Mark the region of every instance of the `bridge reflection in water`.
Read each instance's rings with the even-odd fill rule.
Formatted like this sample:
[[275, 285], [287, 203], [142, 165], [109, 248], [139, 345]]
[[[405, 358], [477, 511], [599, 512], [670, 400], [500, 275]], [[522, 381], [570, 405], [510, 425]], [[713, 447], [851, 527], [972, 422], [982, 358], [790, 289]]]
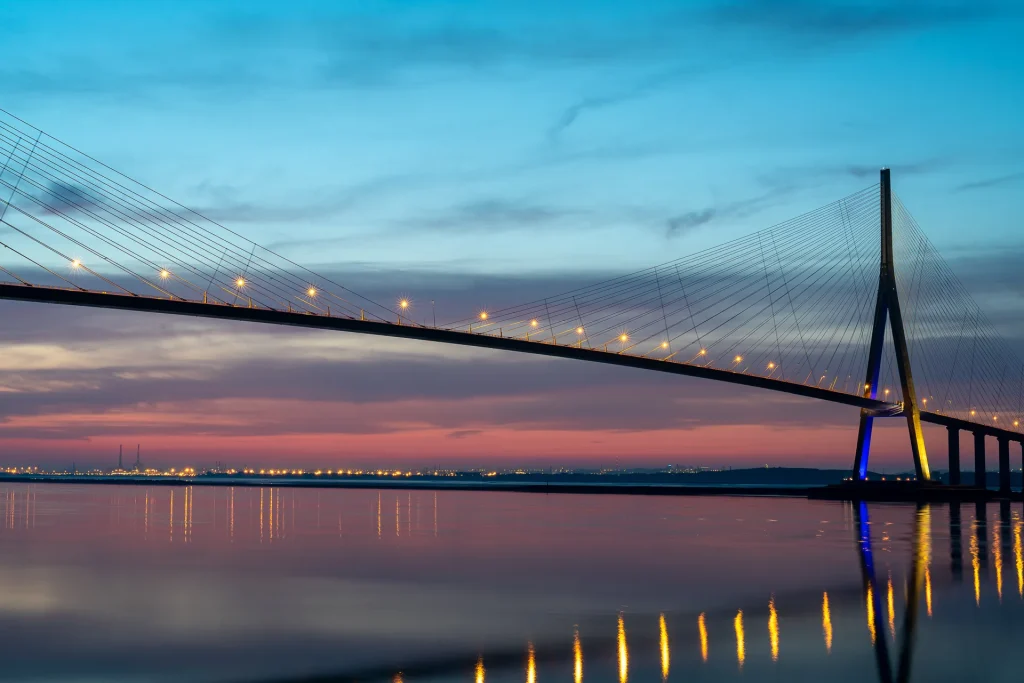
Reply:
[[[922, 620], [980, 609], [1000, 609], [1024, 599], [1024, 526], [1018, 505], [1005, 502], [995, 506], [977, 505], [965, 516], [962, 505], [916, 507], [912, 532], [906, 545], [885, 519], [873, 522], [867, 505], [843, 505], [859, 564], [860, 583], [853, 589], [832, 585], [806, 591], [770, 591], [771, 584], [753, 583], [762, 598], [749, 598], [750, 576], [758, 576], [758, 567], [722, 579], [735, 582], [737, 599], [705, 597], [699, 584], [680, 584], [680, 593], [697, 599], [687, 610], [647, 610], [638, 606], [565, 621], [564, 637], [555, 627], [523, 632], [522, 641], [502, 639], [500, 648], [458, 644], [456, 651], [440, 660], [412, 659], [399, 667], [347, 670], [313, 680], [415, 681], [523, 681], [537, 683], [558, 679], [630, 682], [660, 676], [663, 681], [757, 675], [769, 669], [782, 673], [812, 652], [840, 667], [847, 652], [873, 652], [878, 681], [906, 683], [915, 669], [915, 647]], [[315, 526], [324, 539], [364, 539], [373, 544], [388, 542], [417, 548], [450, 540], [454, 516], [438, 510], [438, 495], [366, 492], [333, 496], [342, 507], [321, 506], [318, 492], [299, 493], [317, 506], [296, 506], [295, 492], [271, 487], [260, 489], [139, 489], [124, 498], [109, 493], [111, 487], [78, 487], [109, 503], [110, 528], [144, 542], [189, 553], [206, 550], [210, 540], [268, 551], [300, 541]], [[69, 487], [0, 486], [4, 523], [0, 531], [0, 543], [52, 531], [53, 509], [39, 492], [64, 493]], [[948, 509], [948, 560], [938, 557], [931, 535]]]
[[[909, 568], [902, 590], [894, 584], [891, 569], [883, 580], [876, 567], [870, 517], [867, 503], [851, 504], [857, 535], [855, 539], [861, 568], [864, 630], [860, 636], [869, 639], [875, 656], [879, 683], [906, 683], [911, 680], [919, 616], [933, 617], [932, 564], [932, 506], [925, 504], [916, 507]], [[639, 616], [627, 619], [625, 612], [618, 613], [613, 658], [607, 655], [608, 640], [598, 635], [590, 657], [602, 664], [616, 664], [618, 683], [629, 683], [631, 659], [658, 653], [662, 681], [668, 681], [673, 650], [696, 648], [704, 665], [710, 662], [709, 622], [725, 622], [730, 616], [720, 611], [711, 615], [701, 611], [695, 618], [695, 628], [684, 623], [691, 620], [679, 615], [672, 619], [676, 628], [670, 633], [669, 618], [664, 612], [657, 615], [657, 650], [648, 647], [644, 637], [631, 650], [629, 630], [651, 617]], [[571, 658], [574, 683], [583, 682], [584, 654], [578, 625], [564, 648], [548, 643], [539, 653], [533, 642], [526, 643], [524, 659], [506, 652], [475, 655], [475, 683], [485, 683], [485, 672], [508, 674], [525, 663], [525, 683], [538, 683], [538, 658], [547, 666], [557, 669], [564, 658]], [[751, 642], [767, 638], [769, 659], [775, 663], [785, 656], [780, 647], [782, 618], [774, 593], [768, 597], [766, 623], [763, 627], [757, 610], [749, 607], [737, 609], [731, 619], [734, 640], [717, 651], [732, 651], [738, 670], [743, 671]], [[1002, 603], [1004, 567], [1012, 556], [1018, 598], [1024, 598], [1024, 518], [1005, 501], [999, 505], [999, 524], [993, 531], [994, 582], [998, 599]], [[412, 677], [458, 679], [460, 670], [470, 670], [458, 662], [405, 666], [401, 672], [361, 671], [301, 681], [307, 683], [347, 680], [408, 680]], [[987, 576], [986, 506], [978, 503], [970, 537], [975, 605], [981, 606], [982, 579]], [[960, 502], [949, 505], [950, 574], [954, 583], [963, 583]], [[825, 590], [820, 599], [822, 646], [827, 656], [832, 654], [834, 634], [833, 620], [837, 610], [854, 610], [856, 603], [846, 600], [837, 609]], [[597, 679], [606, 679], [608, 671], [593, 672], [594, 664], [587, 668]], [[805, 600], [793, 610], [806, 617], [807, 606]], [[683, 670], [678, 677], [684, 681], [688, 674]], [[900, 591], [904, 597], [901, 605], [897, 595]]]

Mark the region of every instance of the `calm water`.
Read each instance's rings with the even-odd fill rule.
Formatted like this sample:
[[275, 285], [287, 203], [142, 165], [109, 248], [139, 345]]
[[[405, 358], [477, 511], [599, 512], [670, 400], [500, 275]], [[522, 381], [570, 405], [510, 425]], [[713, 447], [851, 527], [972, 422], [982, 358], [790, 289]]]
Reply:
[[30, 485], [0, 485], [0, 679], [14, 681], [290, 681], [317, 674], [369, 681], [619, 682], [626, 681], [899, 681], [926, 681], [1019, 680], [1024, 666], [1024, 572], [1021, 507], [963, 505], [958, 514], [947, 506], [869, 506], [799, 500], [546, 495], [481, 492], [316, 491], [303, 489]]

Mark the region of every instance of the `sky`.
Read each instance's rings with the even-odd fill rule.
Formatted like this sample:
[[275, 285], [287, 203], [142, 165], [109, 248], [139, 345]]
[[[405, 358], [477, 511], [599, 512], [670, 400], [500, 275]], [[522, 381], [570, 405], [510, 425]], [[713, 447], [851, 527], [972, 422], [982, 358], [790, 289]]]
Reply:
[[[380, 302], [408, 296], [424, 317], [428, 300], [453, 313], [522, 291], [522, 299], [663, 262], [778, 223], [876, 183], [879, 166], [892, 167], [894, 188], [928, 236], [1018, 349], [1024, 348], [1024, 330], [1017, 329], [1024, 208], [1024, 86], [1024, 11], [1013, 1], [750, 0], [682, 2], [350, 2], [10, 0], [0, 7], [0, 107], [256, 241], [316, 270], [337, 273]], [[156, 465], [235, 464], [315, 466], [698, 465], [850, 465], [856, 435], [857, 411], [775, 394], [632, 370], [411, 342], [183, 319], [2, 302], [0, 334], [0, 464], [110, 464], [120, 443]], [[875, 441], [878, 467], [910, 466], [905, 426], [893, 423]], [[927, 432], [937, 466], [943, 466], [945, 433]]]

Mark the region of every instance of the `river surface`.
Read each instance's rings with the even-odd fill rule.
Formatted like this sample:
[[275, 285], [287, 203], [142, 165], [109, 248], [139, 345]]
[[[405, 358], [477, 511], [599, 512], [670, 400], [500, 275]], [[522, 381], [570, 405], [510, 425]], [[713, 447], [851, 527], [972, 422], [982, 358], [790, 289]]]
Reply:
[[313, 677], [396, 683], [731, 681], [1019, 681], [1024, 669], [1024, 570], [1021, 506], [856, 506], [799, 499], [530, 494], [480, 491], [401, 491], [27, 484], [0, 484], [0, 681], [96, 681], [295, 682]]

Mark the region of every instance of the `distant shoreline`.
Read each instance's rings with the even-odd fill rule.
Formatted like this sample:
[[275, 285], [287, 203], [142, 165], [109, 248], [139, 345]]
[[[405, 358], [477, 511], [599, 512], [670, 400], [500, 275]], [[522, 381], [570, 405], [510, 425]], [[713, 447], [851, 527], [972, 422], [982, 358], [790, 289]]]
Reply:
[[[940, 484], [921, 486], [909, 481], [873, 481], [857, 484], [843, 480], [843, 472], [835, 470], [795, 470], [804, 474], [804, 483], [748, 483], [741, 480], [756, 470], [707, 473], [741, 481], [687, 482], [677, 480], [699, 478], [703, 473], [692, 475], [642, 475], [635, 477], [588, 475], [508, 475], [500, 477], [467, 477], [433, 476], [401, 477], [373, 476], [354, 478], [299, 476], [265, 476], [208, 474], [186, 477], [131, 475], [62, 475], [0, 474], [0, 482], [29, 483], [142, 486], [275, 487], [281, 488], [448, 491], [477, 491], [554, 494], [678, 496], [788, 497], [821, 500], [856, 500], [903, 503], [1008, 500], [1024, 500], [1024, 493], [1015, 490], [1009, 497], [1000, 497], [996, 491], [964, 487], [953, 488]], [[778, 475], [784, 475], [786, 468], [779, 468]], [[834, 478], [839, 481], [831, 482], [819, 480]]]

